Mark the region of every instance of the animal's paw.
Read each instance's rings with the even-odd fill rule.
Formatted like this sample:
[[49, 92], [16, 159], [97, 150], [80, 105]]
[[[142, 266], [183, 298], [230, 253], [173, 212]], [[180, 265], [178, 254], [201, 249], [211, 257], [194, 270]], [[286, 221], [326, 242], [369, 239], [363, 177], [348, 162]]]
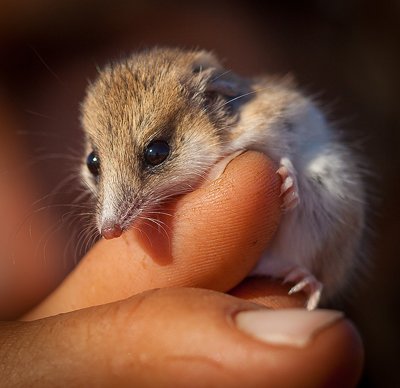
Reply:
[[284, 278], [283, 283], [296, 283], [289, 291], [289, 295], [302, 291], [306, 292], [308, 296], [308, 300], [306, 306], [308, 310], [314, 310], [318, 305], [321, 295], [323, 286], [307, 269], [299, 267], [295, 267], [287, 271]]
[[280, 176], [282, 180], [280, 195], [283, 199], [282, 210], [287, 211], [294, 209], [299, 203], [300, 201], [298, 190], [297, 182], [294, 168], [291, 162], [288, 158], [282, 158], [280, 162], [280, 166], [276, 172]]

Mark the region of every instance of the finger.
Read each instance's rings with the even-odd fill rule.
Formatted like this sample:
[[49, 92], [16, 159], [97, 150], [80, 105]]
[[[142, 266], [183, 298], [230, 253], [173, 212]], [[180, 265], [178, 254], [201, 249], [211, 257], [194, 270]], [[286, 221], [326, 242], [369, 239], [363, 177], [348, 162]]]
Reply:
[[359, 376], [362, 362], [362, 347], [358, 336], [351, 324], [342, 318], [338, 312], [322, 311], [309, 312], [303, 309], [273, 311], [259, 308], [252, 303], [210, 290], [174, 288], [147, 292], [125, 300], [107, 305], [90, 308], [37, 321], [5, 327], [1, 330], [0, 365], [8, 365], [0, 377], [2, 386], [127, 386], [218, 386], [229, 387], [252, 386], [319, 387], [354, 386]]
[[108, 241], [102, 240], [93, 248], [60, 288], [26, 318], [31, 319], [122, 299], [151, 288], [178, 286], [194, 286], [224, 291], [228, 290], [241, 281], [251, 270], [275, 232], [280, 218], [279, 179], [275, 172], [276, 168], [272, 162], [263, 155], [255, 152], [247, 152], [234, 159], [227, 167], [221, 177], [169, 205], [168, 211], [172, 212], [172, 216], [163, 220], [166, 224], [161, 231], [154, 228], [143, 228], [140, 233], [129, 231], [120, 238]]

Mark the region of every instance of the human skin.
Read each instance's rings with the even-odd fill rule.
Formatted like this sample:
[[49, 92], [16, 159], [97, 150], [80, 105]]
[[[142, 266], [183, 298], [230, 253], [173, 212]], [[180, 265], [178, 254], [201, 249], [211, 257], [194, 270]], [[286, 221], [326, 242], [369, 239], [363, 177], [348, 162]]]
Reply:
[[[293, 343], [275, 344], [251, 334], [239, 324], [239, 317], [243, 312], [254, 311], [271, 314], [266, 308], [298, 307], [304, 304], [304, 295], [287, 296], [288, 288], [278, 282], [265, 279], [244, 280], [262, 251], [273, 237], [280, 218], [279, 178], [275, 173], [276, 168], [264, 155], [249, 151], [231, 162], [220, 177], [208, 182], [196, 191], [174, 201], [163, 211], [173, 215], [164, 219], [167, 234], [150, 227], [143, 233], [127, 232], [123, 238], [99, 242], [55, 292], [23, 317], [23, 321], [3, 323], [0, 333], [0, 386], [86, 386], [90, 385], [117, 386], [355, 386], [362, 366], [362, 346], [357, 332], [347, 319], [338, 319], [313, 331], [312, 339], [301, 348]], [[309, 313], [304, 310], [296, 310], [299, 324]]]

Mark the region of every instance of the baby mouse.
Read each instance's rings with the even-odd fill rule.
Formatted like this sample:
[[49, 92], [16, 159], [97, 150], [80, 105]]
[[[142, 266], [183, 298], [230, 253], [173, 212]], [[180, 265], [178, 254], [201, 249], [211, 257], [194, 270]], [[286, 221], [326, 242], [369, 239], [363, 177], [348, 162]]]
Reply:
[[304, 291], [308, 294], [307, 309], [315, 309], [320, 301], [326, 303], [344, 291], [359, 263], [359, 254], [365, 221], [364, 190], [360, 168], [351, 150], [341, 141], [314, 102], [305, 96], [288, 80], [278, 80], [267, 76], [250, 79], [242, 78], [223, 68], [213, 54], [203, 51], [157, 48], [133, 55], [126, 60], [106, 67], [100, 74], [96, 82], [89, 86], [82, 108], [82, 122], [86, 137], [88, 158], [82, 171], [84, 180], [96, 196], [98, 229], [105, 239], [117, 238], [137, 220], [170, 197], [195, 189], [214, 164], [224, 157], [242, 150], [254, 150], [263, 152], [276, 163], [278, 173], [282, 179], [281, 194], [284, 213], [274, 240], [262, 256], [253, 274], [272, 276], [294, 284], [289, 293]]

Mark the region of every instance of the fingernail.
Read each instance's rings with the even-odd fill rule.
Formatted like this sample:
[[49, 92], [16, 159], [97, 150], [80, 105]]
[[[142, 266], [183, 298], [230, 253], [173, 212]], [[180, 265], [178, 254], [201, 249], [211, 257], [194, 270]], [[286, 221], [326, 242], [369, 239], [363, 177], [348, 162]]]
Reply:
[[240, 150], [230, 155], [229, 155], [221, 160], [217, 163], [215, 165], [210, 171], [207, 177], [207, 181], [213, 181], [217, 179], [222, 175], [226, 168], [229, 163], [234, 159], [243, 153], [247, 151], [245, 150]]
[[240, 312], [235, 316], [235, 321], [238, 328], [251, 336], [268, 344], [281, 346], [298, 347], [304, 347], [311, 342], [314, 336], [321, 331], [332, 325], [339, 320], [343, 318], [343, 313], [339, 311], [321, 309], [310, 311], [302, 309], [290, 309], [274, 310], [260, 309]]

